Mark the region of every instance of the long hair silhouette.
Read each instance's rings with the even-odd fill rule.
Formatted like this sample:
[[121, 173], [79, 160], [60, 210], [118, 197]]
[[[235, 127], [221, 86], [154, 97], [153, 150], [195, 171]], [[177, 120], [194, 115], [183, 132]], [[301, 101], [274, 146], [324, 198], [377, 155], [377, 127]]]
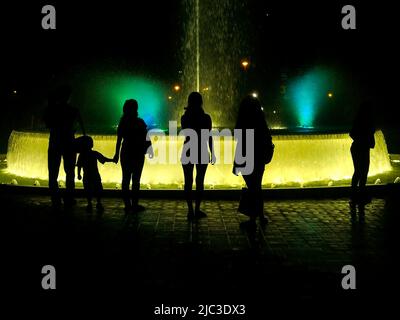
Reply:
[[203, 100], [201, 94], [198, 92], [192, 92], [188, 97], [188, 103], [186, 107], [185, 108], [186, 112], [184, 112], [188, 115], [192, 115], [195, 116], [200, 114], [204, 114], [203, 104]]

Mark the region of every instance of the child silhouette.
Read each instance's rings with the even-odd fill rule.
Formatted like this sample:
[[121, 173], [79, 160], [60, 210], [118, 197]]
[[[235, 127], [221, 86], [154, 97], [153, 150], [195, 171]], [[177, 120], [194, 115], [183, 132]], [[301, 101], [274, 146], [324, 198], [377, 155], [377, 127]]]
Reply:
[[84, 136], [80, 138], [80, 142], [81, 148], [77, 163], [78, 169], [78, 179], [81, 180], [82, 178], [81, 171], [83, 167], [83, 183], [88, 203], [87, 206], [87, 211], [90, 212], [92, 211], [92, 197], [96, 197], [97, 199], [96, 209], [100, 212], [104, 210], [101, 201], [101, 196], [103, 188], [102, 186], [101, 177], [98, 170], [97, 161], [103, 164], [106, 162], [113, 162], [113, 159], [108, 158], [104, 156], [100, 153], [96, 151], [92, 150], [93, 146], [93, 139], [89, 136]]

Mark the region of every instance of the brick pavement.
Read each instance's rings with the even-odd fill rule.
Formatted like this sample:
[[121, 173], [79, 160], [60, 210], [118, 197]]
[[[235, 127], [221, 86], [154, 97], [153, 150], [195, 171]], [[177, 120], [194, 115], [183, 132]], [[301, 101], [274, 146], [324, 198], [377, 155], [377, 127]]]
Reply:
[[[7, 201], [8, 219], [6, 233], [11, 244], [9, 251], [10, 256], [18, 260], [23, 254], [27, 266], [35, 268], [44, 263], [53, 263], [59, 267], [59, 291], [80, 287], [80, 292], [103, 292], [104, 296], [112, 292], [121, 292], [132, 287], [143, 292], [150, 288], [150, 295], [159, 299], [177, 297], [184, 299], [204, 291], [208, 292], [207, 296], [226, 297], [230, 294], [246, 299], [250, 296], [242, 293], [261, 289], [266, 299], [299, 299], [305, 301], [316, 299], [364, 299], [385, 290], [396, 269], [396, 232], [398, 205], [396, 197], [385, 199], [375, 199], [361, 212], [351, 210], [347, 199], [289, 200], [265, 201], [265, 208], [271, 222], [264, 228], [258, 227], [255, 233], [240, 230], [239, 223], [247, 218], [236, 212], [237, 201], [219, 200], [205, 201], [203, 208], [208, 217], [192, 224], [186, 220], [185, 201], [148, 199], [140, 201], [148, 210], [137, 215], [125, 216], [121, 199], [110, 198], [104, 199], [105, 212], [101, 215], [85, 212], [85, 199], [79, 199], [76, 207], [71, 211], [52, 212], [48, 197], [13, 195], [2, 199], [3, 203]], [[348, 264], [354, 265], [357, 270], [358, 291], [353, 293], [345, 292], [340, 287], [342, 267]], [[30, 291], [35, 278], [32, 270], [25, 274], [23, 285]]]

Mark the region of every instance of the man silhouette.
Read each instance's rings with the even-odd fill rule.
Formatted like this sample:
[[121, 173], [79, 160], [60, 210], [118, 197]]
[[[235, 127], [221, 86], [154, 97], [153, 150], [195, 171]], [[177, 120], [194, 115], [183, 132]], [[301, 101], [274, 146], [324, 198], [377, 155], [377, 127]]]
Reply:
[[51, 194], [51, 198], [53, 206], [57, 206], [61, 205], [61, 198], [58, 186], [58, 177], [61, 160], [63, 158], [64, 169], [66, 176], [66, 192], [64, 198], [64, 206], [72, 206], [75, 202], [73, 196], [74, 186], [76, 154], [74, 144], [75, 136], [74, 138], [76, 124], [78, 121], [84, 135], [85, 133], [83, 123], [78, 109], [73, 107], [69, 104], [69, 100], [71, 93], [71, 88], [68, 86], [60, 86], [50, 94], [48, 105], [45, 111], [44, 118], [45, 123], [50, 132], [48, 155], [49, 187]]

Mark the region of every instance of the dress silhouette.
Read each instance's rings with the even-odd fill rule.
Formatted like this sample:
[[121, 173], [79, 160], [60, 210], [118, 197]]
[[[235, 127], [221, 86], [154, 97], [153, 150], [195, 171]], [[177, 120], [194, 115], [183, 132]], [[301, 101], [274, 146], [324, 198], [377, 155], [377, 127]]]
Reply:
[[[259, 217], [261, 223], [265, 224], [268, 220], [264, 215], [262, 189], [262, 180], [265, 168], [265, 164], [271, 160], [271, 153], [273, 149], [272, 138], [260, 103], [258, 99], [251, 96], [246, 96], [242, 101], [239, 108], [238, 116], [235, 128], [237, 130], [242, 130], [242, 138], [237, 145], [241, 145], [242, 153], [247, 158], [244, 163], [240, 163], [238, 159], [238, 147], [236, 148], [234, 166], [233, 170], [235, 174], [241, 173], [248, 189], [248, 213], [250, 220], [242, 224], [245, 227], [256, 227], [256, 218]], [[246, 129], [254, 129], [254, 150], [250, 150], [250, 154], [245, 154], [246, 150], [246, 146], [249, 142], [246, 138]], [[252, 158], [254, 165], [253, 169], [250, 173], [244, 170], [248, 162], [249, 157], [254, 157]]]
[[354, 168], [354, 172], [351, 183], [352, 189], [352, 203], [363, 202], [368, 201], [368, 197], [366, 193], [366, 185], [370, 162], [370, 149], [375, 147], [375, 138], [374, 140], [375, 127], [372, 115], [372, 105], [368, 101], [361, 104], [354, 120], [352, 128], [350, 132], [350, 136], [353, 140], [350, 151], [351, 152]]
[[[209, 162], [215, 164], [215, 157], [213, 145], [213, 140], [211, 136], [206, 141], [202, 141], [201, 136], [202, 129], [209, 133], [212, 128], [212, 121], [210, 116], [205, 113], [202, 106], [203, 102], [201, 94], [197, 92], [192, 92], [188, 98], [188, 104], [181, 119], [181, 126], [182, 130], [189, 129], [198, 138], [191, 140], [190, 135], [185, 135], [184, 147], [182, 153], [181, 159], [184, 175], [184, 191], [188, 209], [188, 219], [207, 217], [200, 209], [204, 187], [204, 181], [207, 168]], [[195, 205], [195, 209], [193, 209], [193, 196], [192, 194], [194, 165], [196, 168], [196, 182]], [[210, 159], [209, 150], [211, 154]]]
[[48, 155], [49, 189], [50, 189], [52, 202], [55, 207], [61, 204], [61, 198], [58, 186], [58, 178], [60, 165], [62, 158], [66, 177], [66, 192], [64, 198], [64, 204], [70, 206], [74, 204], [73, 192], [75, 187], [74, 178], [76, 156], [74, 144], [74, 137], [77, 122], [79, 122], [83, 133], [85, 134], [83, 123], [78, 109], [69, 104], [69, 100], [71, 93], [71, 88], [68, 86], [61, 86], [51, 93], [49, 99], [48, 104], [44, 114], [44, 121], [47, 127], [50, 131]]
[[109, 162], [113, 162], [114, 160], [106, 157], [99, 152], [92, 150], [93, 146], [93, 139], [88, 136], [84, 136], [80, 138], [84, 140], [83, 144], [83, 148], [80, 153], [78, 159], [77, 163], [78, 171], [78, 179], [82, 180], [81, 171], [83, 168], [83, 181], [84, 189], [87, 199], [88, 203], [87, 207], [87, 211], [92, 212], [92, 198], [95, 197], [97, 201], [96, 208], [99, 211], [103, 211], [103, 207], [101, 202], [101, 198], [103, 189], [101, 178], [98, 168], [98, 161], [102, 164]]
[[[145, 154], [148, 153], [150, 157], [153, 157], [153, 153], [150, 139], [147, 139], [147, 126], [143, 119], [138, 117], [138, 103], [133, 98], [125, 101], [123, 108], [123, 114], [120, 120], [117, 131], [117, 136], [116, 150], [113, 161], [118, 162], [120, 156], [121, 161], [122, 175], [122, 190], [126, 213], [132, 211], [137, 212], [146, 209], [138, 204], [140, 185], [140, 181], [145, 159]], [[132, 192], [129, 191], [129, 185], [132, 180]]]

